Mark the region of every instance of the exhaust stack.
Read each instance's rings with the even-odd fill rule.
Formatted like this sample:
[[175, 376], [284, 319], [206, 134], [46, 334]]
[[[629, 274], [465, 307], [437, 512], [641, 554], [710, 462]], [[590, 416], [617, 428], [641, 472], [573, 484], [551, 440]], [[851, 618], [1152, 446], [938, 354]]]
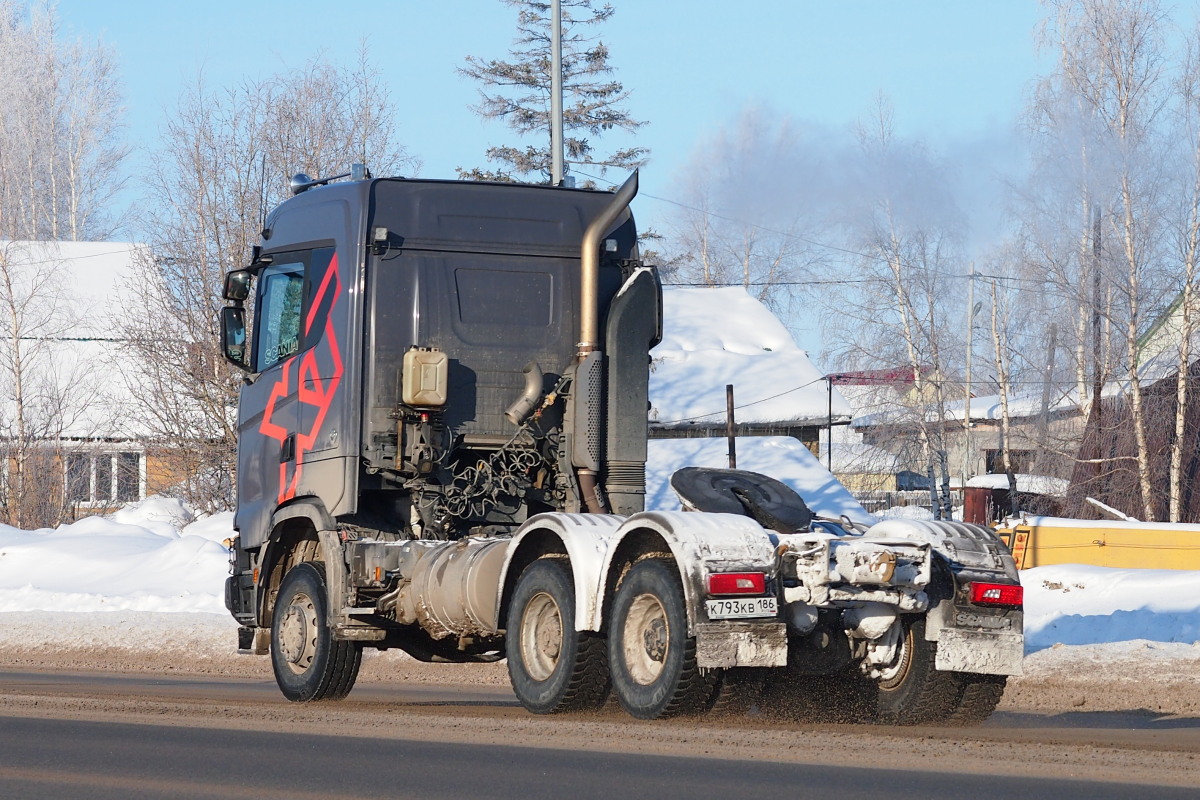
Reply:
[[604, 369], [599, 320], [600, 252], [601, 240], [638, 192], [638, 174], [636, 170], [618, 190], [600, 215], [589, 224], [584, 234], [581, 247], [581, 278], [580, 330], [573, 385], [573, 436], [572, 459], [587, 510], [591, 513], [608, 513], [609, 506], [605, 493], [601, 472], [604, 444], [602, 432], [604, 384]]
[[610, 203], [598, 217], [590, 223], [584, 234], [581, 250], [581, 287], [580, 338], [577, 355], [580, 360], [594, 350], [600, 349], [599, 326], [599, 251], [601, 239], [617, 218], [628, 206], [638, 191], [638, 173], [636, 169], [618, 190]]

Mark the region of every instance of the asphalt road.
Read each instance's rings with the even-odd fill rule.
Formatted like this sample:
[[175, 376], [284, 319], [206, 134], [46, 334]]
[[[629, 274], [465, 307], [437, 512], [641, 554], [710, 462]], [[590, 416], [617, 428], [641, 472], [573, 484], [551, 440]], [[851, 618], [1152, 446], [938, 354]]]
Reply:
[[[728, 798], [1006, 798], [1197, 798], [1200, 794], [1200, 721], [1153, 725], [1143, 718], [1052, 718], [1010, 712], [969, 733], [834, 726], [800, 729], [764, 728], [762, 721], [637, 723], [616, 712], [565, 718], [534, 718], [519, 708], [506, 688], [361, 684], [345, 703], [301, 706], [285, 703], [271, 682], [240, 679], [188, 679], [122, 675], [0, 672], [0, 797], [9, 798], [335, 798], [369, 797], [458, 798]], [[1066, 779], [1030, 769], [1031, 752], [1051, 767], [1061, 751]], [[1113, 779], [1098, 767], [1119, 767], [1124, 758], [1133, 771]]]
[[1189, 789], [1022, 778], [686, 758], [394, 740], [82, 721], [8, 718], [0, 735], [0, 794], [7, 798], [72, 798], [101, 800], [136, 797], [337, 799], [371, 797], [460, 799], [474, 797], [541, 799], [576, 798], [740, 798], [745, 797], [852, 798], [1007, 798], [1060, 800], [1065, 797], [1110, 798], [1196, 798], [1196, 791]]

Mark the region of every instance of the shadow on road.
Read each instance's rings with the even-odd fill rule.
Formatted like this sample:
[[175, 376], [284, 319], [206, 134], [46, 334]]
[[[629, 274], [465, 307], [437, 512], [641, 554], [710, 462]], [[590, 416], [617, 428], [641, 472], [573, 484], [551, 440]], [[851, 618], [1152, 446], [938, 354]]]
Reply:
[[1075, 711], [1046, 714], [1022, 712], [995, 712], [984, 727], [995, 728], [1031, 729], [1048, 728], [1102, 728], [1136, 730], [1200, 729], [1200, 717], [1178, 717], [1147, 709], [1124, 711]]

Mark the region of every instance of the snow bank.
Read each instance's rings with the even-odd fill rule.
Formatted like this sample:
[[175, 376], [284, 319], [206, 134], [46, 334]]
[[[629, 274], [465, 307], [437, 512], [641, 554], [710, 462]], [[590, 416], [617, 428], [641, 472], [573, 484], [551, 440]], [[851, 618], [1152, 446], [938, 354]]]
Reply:
[[92, 517], [51, 530], [24, 531], [0, 525], [0, 611], [87, 611], [120, 610], [224, 613], [223, 586], [228, 570], [228, 550], [219, 541], [232, 536], [232, 514], [197, 520], [195, 514], [178, 501], [152, 497], [105, 517]]
[[[178, 501], [153, 497], [105, 517], [94, 517], [52, 530], [23, 531], [0, 525], [0, 648], [89, 650], [103, 647], [150, 653], [185, 642], [193, 653], [230, 653], [230, 630], [236, 626], [223, 607], [223, 583], [227, 574], [228, 552], [220, 542], [233, 534], [231, 513], [199, 518]], [[1187, 664], [1200, 658], [1200, 572], [1118, 569], [1074, 565], [1039, 567], [1021, 573], [1026, 592], [1027, 671], [1039, 673], [1074, 669], [1071, 665], [1112, 663], [1132, 676], [1161, 663]], [[775, 477], [794, 487], [820, 513], [870, 519], [799, 441], [784, 437], [738, 439], [738, 465]], [[648, 508], [677, 509], [680, 505], [669, 488], [669, 475], [681, 465], [725, 466], [725, 441], [713, 439], [651, 440], [648, 468]]]
[[1200, 571], [1117, 569], [1079, 565], [1056, 565], [1025, 570], [1020, 574], [1025, 590], [1025, 626], [1027, 651], [1032, 652], [1057, 645], [1103, 644], [1135, 640], [1188, 644], [1200, 642]]
[[68, 651], [97, 651], [113, 650], [147, 653], [178, 653], [185, 659], [215, 658], [236, 653], [236, 622], [223, 607], [220, 613], [193, 612], [184, 614], [128, 610], [106, 610], [102, 613], [78, 613], [59, 611], [0, 612], [0, 642], [7, 651], [16, 648], [53, 653]]

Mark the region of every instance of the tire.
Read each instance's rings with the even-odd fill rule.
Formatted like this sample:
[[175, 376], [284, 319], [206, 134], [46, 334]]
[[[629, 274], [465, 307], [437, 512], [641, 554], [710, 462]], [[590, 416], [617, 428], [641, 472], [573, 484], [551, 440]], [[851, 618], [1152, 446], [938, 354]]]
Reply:
[[719, 675], [716, 669], [702, 674], [697, 665], [695, 639], [688, 636], [686, 607], [679, 575], [672, 563], [655, 560], [644, 560], [634, 565], [621, 581], [614, 598], [609, 627], [608, 650], [613, 689], [622, 707], [638, 719], [653, 719], [704, 712], [711, 704]]
[[748, 714], [759, 700], [763, 693], [766, 682], [765, 670], [757, 668], [736, 668], [721, 669], [708, 710], [712, 716], [736, 717]]
[[957, 675], [962, 688], [957, 704], [945, 720], [947, 724], [959, 726], [970, 726], [980, 724], [991, 715], [1001, 700], [1007, 681], [1007, 676], [1000, 675], [964, 674]]
[[306, 562], [293, 567], [284, 577], [275, 603], [271, 636], [271, 661], [277, 683], [285, 697], [296, 702], [339, 700], [347, 695], [355, 683], [361, 662], [362, 650], [360, 643], [334, 640], [327, 623], [327, 588], [324, 566], [321, 562]]
[[962, 684], [957, 673], [935, 670], [936, 643], [925, 640], [925, 617], [904, 618], [896, 659], [884, 672], [878, 683], [878, 716], [881, 723], [899, 725], [912, 725], [941, 723], [946, 721], [958, 705], [962, 694]]
[[574, 631], [575, 593], [572, 578], [565, 560], [554, 558], [543, 558], [534, 562], [522, 572], [510, 602], [507, 620], [506, 653], [510, 681], [515, 694], [525, 708], [537, 714], [599, 709], [608, 698], [610, 685], [604, 639], [594, 633]]

